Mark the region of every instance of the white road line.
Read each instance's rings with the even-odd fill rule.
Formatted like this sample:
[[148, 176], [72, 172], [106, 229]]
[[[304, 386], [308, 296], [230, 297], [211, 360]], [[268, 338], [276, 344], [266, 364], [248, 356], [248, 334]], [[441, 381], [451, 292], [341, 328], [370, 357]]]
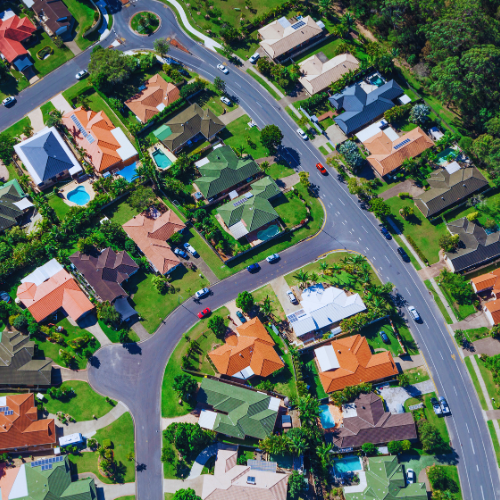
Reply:
[[453, 386], [455, 392], [458, 397], [458, 393], [455, 386]]
[[440, 350], [440, 354], [443, 360], [444, 360], [443, 356]]
[[364, 231], [368, 233], [368, 232], [364, 226], [362, 224], [361, 226], [364, 230]]
[[475, 456], [475, 451], [472, 438], [470, 438], [471, 446], [474, 454]]
[[234, 82], [235, 86], [236, 85], [241, 89], [242, 88], [238, 83]]
[[349, 232], [352, 236], [352, 233], [349, 229]]
[[345, 204], [339, 197], [339, 201], [345, 206]]
[[254, 102], [260, 107], [263, 108], [263, 106], [257, 101]]
[[468, 433], [470, 433], [467, 423], [465, 423]]
[[370, 251], [368, 247], [365, 247], [368, 252]]
[[375, 256], [373, 256], [372, 259], [375, 260], [376, 260]]
[[388, 255], [384, 255], [387, 261], [390, 263], [390, 261], [388, 257], [386, 256]]
[[484, 487], [480, 486], [481, 491], [483, 500], [485, 500], [483, 488]]
[[341, 221], [343, 225], [345, 225], [347, 224], [343, 221]]
[[478, 472], [479, 470], [479, 468], [477, 463], [476, 466]]
[[411, 297], [411, 294], [408, 289], [409, 288], [405, 287], [406, 290]]

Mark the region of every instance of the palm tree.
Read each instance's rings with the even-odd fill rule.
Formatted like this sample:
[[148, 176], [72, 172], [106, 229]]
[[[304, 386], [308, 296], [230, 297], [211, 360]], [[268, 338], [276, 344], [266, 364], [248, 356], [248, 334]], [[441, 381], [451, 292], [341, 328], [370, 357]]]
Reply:
[[238, 146], [235, 148], [237, 153], [240, 158], [242, 157], [244, 152], [245, 152], [245, 148], [241, 145], [242, 146]]
[[89, 96], [82, 94], [80, 94], [77, 98], [77, 102], [78, 106], [80, 106], [86, 111], [90, 110], [90, 101]]
[[350, 260], [353, 264], [358, 265], [362, 265], [360, 264], [366, 263], [366, 258], [363, 256], [359, 254], [355, 254], [351, 256], [350, 255]]
[[22, 133], [27, 137], [31, 137], [31, 134], [32, 136], [34, 130], [30, 123], [23, 128], [23, 129]]
[[46, 122], [47, 127], [51, 127], [55, 126], [59, 128], [62, 122], [63, 113], [58, 110], [54, 110], [50, 112]]
[[330, 0], [319, 0], [319, 9], [322, 14], [324, 14], [330, 10], [332, 1]]
[[309, 277], [308, 273], [303, 270], [300, 270], [297, 274], [293, 276], [294, 278], [298, 280], [301, 288], [303, 288], [307, 283], [309, 279]]
[[413, 208], [407, 205], [405, 205], [400, 209], [400, 213], [405, 220], [407, 220], [414, 212]]
[[342, 25], [346, 27], [348, 31], [351, 31], [355, 24], [355, 19], [352, 13], [348, 12], [347, 12], [341, 17], [341, 21]]
[[263, 301], [260, 307], [260, 310], [264, 316], [269, 317], [271, 317], [273, 312], [272, 302], [268, 295]]
[[330, 266], [330, 267], [334, 275], [339, 275], [342, 271], [343, 269], [341, 265], [335, 263]]
[[286, 435], [287, 440], [288, 444], [288, 447], [293, 454], [299, 457], [305, 452], [308, 447], [307, 441], [306, 441], [304, 433], [300, 427], [295, 429], [291, 429]]
[[270, 165], [271, 164], [267, 161], [265, 161], [260, 164], [261, 169], [265, 171]]
[[316, 424], [316, 420], [319, 415], [319, 401], [313, 397], [309, 393], [307, 395], [299, 399], [298, 403], [298, 407], [300, 414], [300, 418], [303, 426], [312, 426]]
[[321, 270], [323, 275], [326, 273], [327, 269], [329, 269], [329, 266], [327, 262], [321, 262], [319, 266]]
[[317, 273], [312, 273], [310, 276], [310, 280], [315, 283], [317, 283], [319, 281], [319, 277]]
[[147, 180], [151, 181], [152, 185], [153, 191], [156, 191], [159, 183], [158, 171], [154, 165], [150, 162], [143, 161], [141, 165], [137, 166], [136, 169], [137, 176], [142, 177]]
[[316, 449], [316, 453], [320, 461], [322, 469], [326, 473], [333, 463], [332, 444], [323, 443], [318, 447]]
[[349, 31], [349, 30], [346, 26], [342, 24], [337, 24], [339, 25], [334, 26], [332, 30], [333, 33], [337, 36], [342, 39], [344, 39], [344, 37]]

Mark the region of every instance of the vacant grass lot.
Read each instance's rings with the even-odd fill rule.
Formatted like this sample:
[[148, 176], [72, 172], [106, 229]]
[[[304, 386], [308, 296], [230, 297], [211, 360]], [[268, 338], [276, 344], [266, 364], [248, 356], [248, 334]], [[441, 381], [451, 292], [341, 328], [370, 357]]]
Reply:
[[[33, 42], [27, 47], [33, 61], [36, 72], [39, 76], [44, 76], [74, 57], [73, 53], [65, 46], [58, 49], [48, 34], [43, 31], [39, 31], [36, 36], [35, 41]], [[49, 57], [43, 60], [38, 59], [37, 54], [40, 50], [48, 46], [52, 48], [53, 52]]]
[[244, 115], [229, 124], [219, 135], [224, 142], [226, 144], [232, 147], [235, 151], [239, 151], [238, 147], [243, 147], [244, 151], [255, 159], [257, 159], [268, 156], [268, 150], [261, 144], [260, 137], [260, 131], [255, 127], [250, 128], [248, 124], [251, 120], [248, 115]]
[[273, 206], [283, 222], [285, 223], [286, 227], [291, 228], [299, 224], [303, 220], [307, 219], [307, 210], [305, 205], [293, 192], [289, 192], [284, 195], [282, 195], [273, 200]]

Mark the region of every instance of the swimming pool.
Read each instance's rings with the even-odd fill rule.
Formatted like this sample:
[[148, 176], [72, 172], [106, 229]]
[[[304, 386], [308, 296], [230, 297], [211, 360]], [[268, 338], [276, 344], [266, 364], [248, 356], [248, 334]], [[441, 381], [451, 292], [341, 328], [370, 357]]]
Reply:
[[335, 423], [332, 415], [329, 409], [328, 405], [320, 405], [319, 407], [320, 413], [319, 417], [320, 417], [321, 424], [324, 429], [328, 429], [334, 427]]
[[370, 78], [370, 83], [379, 87], [383, 85], [385, 83], [383, 79], [378, 75], [373, 76], [375, 77]]
[[155, 150], [157, 151], [153, 151], [152, 155], [157, 166], [161, 169], [165, 169], [172, 165], [172, 161], [160, 150]]
[[135, 162], [130, 165], [119, 171], [118, 174], [125, 178], [128, 182], [132, 182], [137, 176], [136, 169], [136, 164]]
[[257, 233], [257, 238], [260, 240], [265, 241], [271, 238], [276, 235], [280, 232], [279, 227], [276, 225], [272, 225]]
[[446, 148], [441, 152], [437, 154], [437, 158], [436, 163], [440, 165], [445, 164], [449, 161], [446, 158], [450, 155], [452, 155], [455, 159], [457, 155], [458, 154], [456, 150], [451, 148]]
[[72, 201], [71, 202], [81, 206], [86, 205], [90, 200], [90, 196], [87, 192], [84, 186], [79, 186], [68, 193], [67, 196], [68, 201]]
[[333, 466], [336, 474], [340, 474], [350, 472], [358, 471], [362, 470], [362, 467], [360, 458], [356, 456], [347, 456], [341, 459], [335, 460]]

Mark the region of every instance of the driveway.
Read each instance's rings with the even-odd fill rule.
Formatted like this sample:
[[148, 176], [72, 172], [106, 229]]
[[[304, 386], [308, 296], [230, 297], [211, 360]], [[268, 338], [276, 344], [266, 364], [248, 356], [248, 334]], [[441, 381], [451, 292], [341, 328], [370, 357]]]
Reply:
[[335, 124], [332, 125], [326, 129], [326, 135], [335, 146], [347, 140], [346, 136], [340, 128]]
[[386, 402], [387, 408], [391, 413], [398, 413], [401, 407], [407, 399], [436, 391], [436, 389], [432, 380], [421, 382], [411, 386], [401, 387], [388, 387], [380, 389], [380, 393]]
[[271, 287], [276, 294], [278, 299], [281, 304], [286, 315], [290, 314], [296, 311], [301, 309], [300, 303], [294, 304], [291, 303], [286, 293], [290, 288], [286, 282], [284, 276], [280, 276], [270, 282]]
[[473, 342], [474, 349], [473, 351], [462, 349], [464, 356], [472, 356], [476, 354], [485, 354], [489, 356], [500, 354], [500, 342], [499, 340], [490, 337], [482, 339]]
[[289, 176], [278, 179], [275, 181], [279, 188], [283, 190], [290, 190], [292, 187], [300, 182], [300, 179], [298, 173], [290, 175]]
[[400, 193], [409, 193], [412, 197], [416, 197], [424, 192], [424, 189], [416, 186], [415, 182], [411, 178], [404, 181], [396, 184], [380, 195], [383, 200], [386, 200], [393, 197], [398, 195]]
[[[474, 329], [482, 327], [491, 328], [491, 326], [486, 317], [484, 311], [479, 311], [473, 314], [472, 314], [462, 321], [455, 323], [451, 325], [453, 330], [455, 331], [459, 329], [463, 330]], [[499, 341], [494, 341], [497, 343]]]

